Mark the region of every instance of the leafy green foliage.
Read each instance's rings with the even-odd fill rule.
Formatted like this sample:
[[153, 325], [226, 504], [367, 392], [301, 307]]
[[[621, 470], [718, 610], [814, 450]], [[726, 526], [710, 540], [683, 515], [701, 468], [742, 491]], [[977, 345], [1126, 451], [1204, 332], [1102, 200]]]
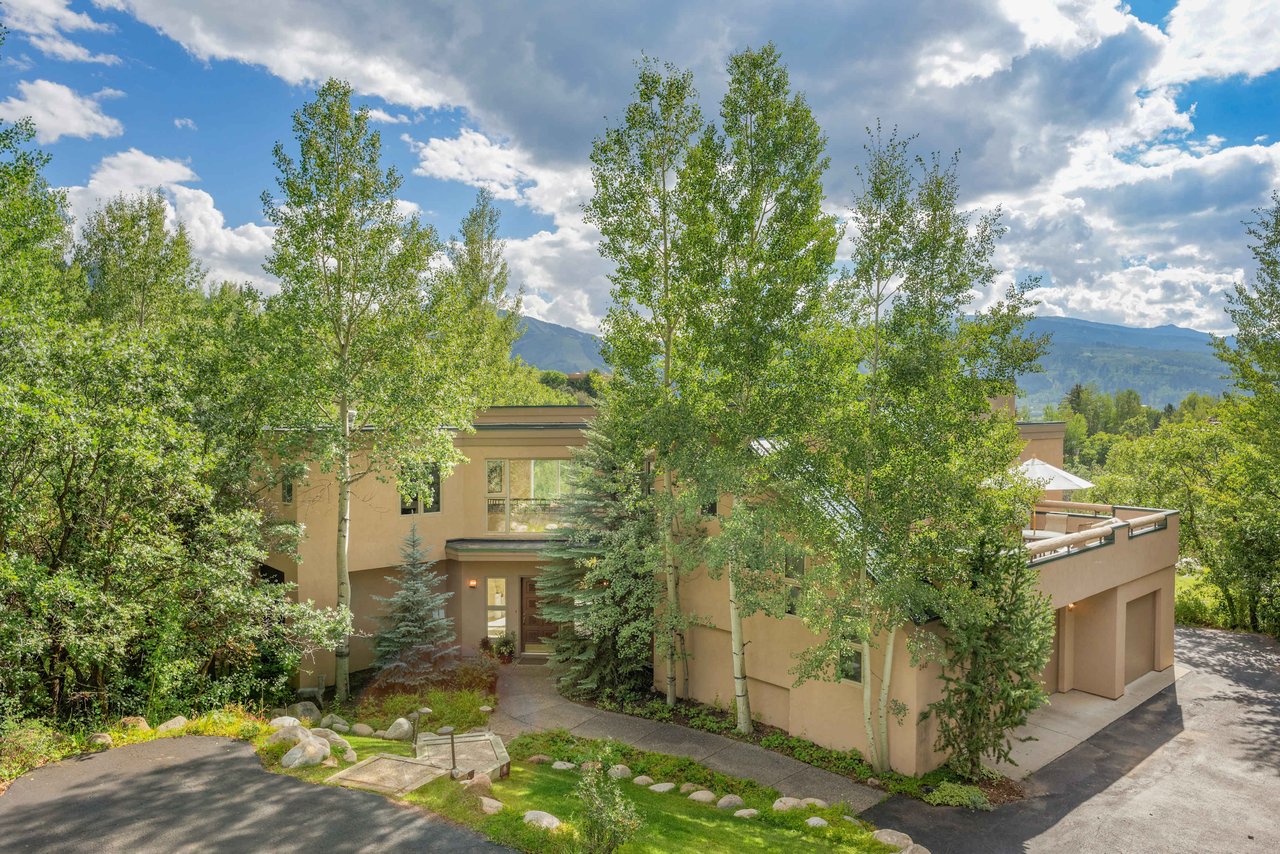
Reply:
[[922, 800], [934, 806], [951, 806], [962, 807], [974, 810], [991, 811], [993, 807], [985, 794], [976, 786], [957, 783], [948, 781], [940, 784], [930, 792], [923, 795]]
[[636, 834], [642, 825], [642, 820], [634, 803], [622, 793], [621, 784], [595, 767], [583, 770], [574, 792], [575, 797], [581, 802], [581, 810], [574, 814], [581, 849], [588, 854], [612, 854]]
[[432, 709], [432, 714], [420, 721], [420, 729], [437, 729], [442, 726], [452, 726], [460, 732], [486, 725], [486, 716], [479, 708], [486, 705], [493, 707], [497, 702], [493, 695], [483, 690], [433, 689], [425, 691], [398, 693], [362, 697], [359, 703], [351, 710], [356, 719], [382, 730], [398, 719], [425, 706]]
[[427, 561], [422, 550], [422, 541], [414, 524], [402, 545], [402, 562], [399, 575], [386, 577], [398, 589], [389, 597], [374, 596], [375, 600], [384, 603], [381, 617], [383, 628], [373, 639], [377, 665], [385, 670], [388, 676], [400, 683], [411, 682], [414, 676], [426, 677], [428, 673], [406, 672], [402, 671], [433, 671], [441, 658], [453, 654], [455, 637], [452, 618], [445, 616], [445, 605], [454, 593], [439, 589], [446, 579], [434, 570], [435, 561]]

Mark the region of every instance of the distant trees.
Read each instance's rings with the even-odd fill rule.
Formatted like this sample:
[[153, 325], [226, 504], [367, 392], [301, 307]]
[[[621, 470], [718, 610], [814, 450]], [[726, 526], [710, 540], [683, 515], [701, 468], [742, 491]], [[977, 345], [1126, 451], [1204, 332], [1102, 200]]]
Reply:
[[1043, 414], [1045, 421], [1065, 421], [1064, 457], [1067, 464], [1084, 472], [1105, 464], [1113, 447], [1124, 440], [1149, 435], [1163, 424], [1194, 420], [1203, 420], [1213, 417], [1221, 400], [1214, 396], [1192, 392], [1177, 406], [1170, 404], [1161, 409], [1155, 409], [1142, 404], [1140, 395], [1131, 388], [1112, 393], [1101, 391], [1095, 386], [1076, 383], [1059, 404], [1045, 407]]

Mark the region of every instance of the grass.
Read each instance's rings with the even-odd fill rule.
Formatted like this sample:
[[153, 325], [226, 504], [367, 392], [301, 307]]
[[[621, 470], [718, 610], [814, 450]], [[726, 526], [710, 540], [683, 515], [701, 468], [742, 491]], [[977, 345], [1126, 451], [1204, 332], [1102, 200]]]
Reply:
[[487, 716], [479, 710], [481, 706], [497, 707], [497, 699], [491, 695], [473, 690], [456, 690], [431, 689], [421, 692], [392, 694], [380, 697], [363, 699], [355, 705], [334, 706], [325, 711], [335, 713], [352, 723], [363, 722], [378, 730], [384, 729], [398, 718], [403, 717], [423, 706], [431, 708], [433, 713], [420, 723], [420, 728], [434, 731], [443, 726], [452, 726], [460, 732], [485, 725]]

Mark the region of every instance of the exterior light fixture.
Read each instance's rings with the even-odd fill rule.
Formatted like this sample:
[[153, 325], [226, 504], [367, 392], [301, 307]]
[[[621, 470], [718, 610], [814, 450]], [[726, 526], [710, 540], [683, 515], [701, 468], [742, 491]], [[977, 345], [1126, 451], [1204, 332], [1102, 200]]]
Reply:
[[1075, 606], [1075, 605], [1074, 601], [1073, 603], [1069, 603], [1067, 607], [1068, 610], [1074, 610]]
[[473, 578], [468, 580], [468, 587], [472, 589], [477, 588], [478, 584], [478, 580]]

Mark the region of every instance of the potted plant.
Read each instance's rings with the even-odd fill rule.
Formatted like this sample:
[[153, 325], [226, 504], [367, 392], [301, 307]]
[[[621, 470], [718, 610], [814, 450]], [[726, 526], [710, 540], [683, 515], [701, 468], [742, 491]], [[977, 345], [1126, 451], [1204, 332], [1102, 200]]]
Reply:
[[507, 632], [493, 643], [493, 648], [494, 652], [502, 663], [508, 664], [513, 661], [516, 649], [516, 641], [515, 636], [512, 632]]
[[479, 652], [481, 656], [492, 659], [496, 657], [492, 640], [488, 636], [484, 636], [479, 643]]

